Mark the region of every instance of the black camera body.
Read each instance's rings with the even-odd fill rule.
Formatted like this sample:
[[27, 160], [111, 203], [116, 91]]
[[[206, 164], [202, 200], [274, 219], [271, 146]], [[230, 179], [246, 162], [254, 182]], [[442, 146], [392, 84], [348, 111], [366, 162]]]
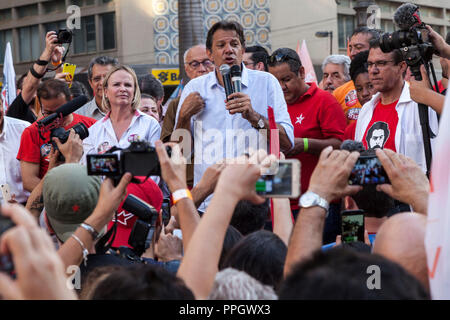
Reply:
[[360, 152], [360, 156], [355, 164], [354, 168], [353, 168], [349, 178], [349, 185], [366, 185], [389, 184], [390, 181], [381, 163], [376, 155], [374, 150], [368, 150], [366, 151]]
[[134, 249], [135, 254], [140, 257], [150, 245], [156, 228], [159, 216], [158, 212], [154, 207], [135, 196], [131, 194], [127, 196], [122, 208], [138, 217], [130, 234], [128, 242]]
[[72, 41], [73, 34], [72, 31], [64, 29], [60, 29], [59, 31], [58, 29], [57, 36], [58, 40], [57, 41], [58, 44], [70, 44]]
[[[128, 148], [120, 150], [120, 161], [118, 153], [107, 153], [103, 154], [87, 155], [88, 175], [97, 175], [106, 176], [119, 179], [127, 172], [131, 173], [134, 176], [161, 176], [161, 169], [158, 157], [155, 148], [150, 145], [147, 141], [133, 141]], [[169, 156], [171, 156], [171, 148], [167, 147], [166, 149]]]
[[[62, 144], [66, 143], [69, 137], [70, 133], [70, 129], [66, 131], [63, 127], [59, 127], [51, 130], [50, 137], [50, 141], [54, 149], [54, 150], [58, 150], [57, 144], [53, 141], [54, 137], [58, 138]], [[89, 132], [87, 126], [80, 122], [71, 128], [75, 131], [75, 133], [79, 135], [80, 139], [83, 140], [89, 136]], [[64, 157], [61, 153], [59, 156], [59, 160], [61, 161], [65, 161]]]

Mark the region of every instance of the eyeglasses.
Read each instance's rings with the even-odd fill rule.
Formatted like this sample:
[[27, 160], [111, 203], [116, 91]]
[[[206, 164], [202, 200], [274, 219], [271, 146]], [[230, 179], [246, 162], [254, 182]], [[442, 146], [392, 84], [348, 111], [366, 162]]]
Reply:
[[250, 65], [255, 65], [255, 63], [253, 62], [244, 62], [246, 61], [243, 62], [246, 67]]
[[377, 68], [377, 69], [384, 68], [386, 65], [387, 67], [388, 62], [396, 62], [393, 60], [379, 60], [381, 61], [371, 62], [367, 62], [366, 66], [367, 66], [368, 69], [370, 69], [374, 66], [378, 67]]
[[288, 55], [287, 53], [277, 53], [276, 55], [272, 55], [268, 58], [268, 62], [269, 64], [273, 64], [276, 62], [282, 62], [290, 59], [298, 62], [300, 60]]
[[188, 63], [187, 64], [191, 67], [195, 69], [199, 67], [201, 63], [205, 68], [208, 68], [212, 66], [214, 64], [208, 59], [207, 59], [200, 62], [195, 60]]

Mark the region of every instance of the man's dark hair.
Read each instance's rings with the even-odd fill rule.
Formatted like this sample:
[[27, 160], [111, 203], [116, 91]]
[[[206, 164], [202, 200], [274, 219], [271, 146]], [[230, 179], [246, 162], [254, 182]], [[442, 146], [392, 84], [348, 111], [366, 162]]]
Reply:
[[254, 204], [249, 201], [240, 200], [235, 208], [230, 224], [238, 230], [244, 236], [256, 231], [262, 230], [269, 215], [269, 204], [268, 200], [263, 203], [258, 205]]
[[91, 60], [88, 69], [88, 79], [91, 80], [92, 80], [93, 67], [97, 64], [100, 65], [104, 66], [108, 65], [117, 66], [119, 63], [119, 61], [115, 58], [107, 56], [98, 56], [100, 57], [96, 57]]
[[26, 74], [21, 75], [17, 81], [16, 82], [16, 89], [18, 89], [22, 90], [23, 86], [24, 79], [25, 79], [28, 73], [24, 73]]
[[[325, 251], [319, 250], [315, 252], [311, 258], [296, 265], [283, 282], [279, 291], [279, 300], [338, 300], [391, 300], [395, 299], [408, 300], [419, 300], [430, 299], [429, 295], [418, 280], [397, 264], [379, 255], [360, 252], [343, 248], [335, 248]], [[376, 279], [371, 283], [370, 276], [378, 271], [380, 276], [379, 288], [370, 289], [369, 284], [376, 285]], [[378, 267], [372, 270], [373, 266]]]
[[379, 39], [382, 32], [381, 30], [369, 28], [367, 26], [363, 26], [355, 29], [351, 36], [352, 37], [357, 34], [363, 33], [361, 34], [367, 34], [371, 36], [371, 37], [369, 40], [369, 41], [373, 39]]
[[243, 236], [237, 229], [230, 225], [229, 225], [226, 232], [225, 238], [223, 244], [220, 258], [219, 263], [219, 270], [225, 269], [223, 267], [223, 265], [226, 257], [229, 252], [243, 237]]
[[288, 48], [280, 48], [276, 50], [272, 53], [272, 54], [268, 59], [268, 66], [271, 67], [277, 66], [284, 63], [288, 64], [292, 73], [298, 74], [299, 70], [302, 65], [301, 61], [297, 53], [297, 52], [292, 49]]
[[90, 100], [91, 98], [88, 90], [85, 85], [81, 82], [77, 81], [73, 81], [70, 90], [73, 99], [79, 96], [84, 95]]
[[185, 284], [183, 280], [177, 277], [172, 273], [159, 266], [140, 264], [135, 264], [128, 267], [124, 267], [119, 270], [111, 272], [107, 277], [98, 284], [91, 296], [91, 300], [187, 300], [195, 300], [194, 296], [190, 289]]
[[267, 62], [269, 55], [267, 51], [264, 47], [256, 45], [257, 46], [251, 46], [246, 48], [245, 51], [247, 53], [252, 53], [251, 58], [256, 65], [260, 62], [264, 63], [264, 67], [265, 71], [268, 71]]
[[236, 31], [237, 34], [241, 43], [242, 47], [245, 48], [245, 40], [243, 28], [238, 22], [232, 21], [226, 21], [222, 20], [214, 24], [209, 30], [207, 34], [206, 44], [206, 48], [211, 51], [212, 49], [213, 41], [213, 37], [216, 31], [219, 30], [232, 30]]
[[159, 100], [164, 97], [164, 88], [161, 82], [155, 77], [151, 74], [148, 74], [144, 76], [139, 78], [138, 83], [141, 93], [142, 94], [147, 94], [154, 97], [158, 100]]
[[[393, 58], [395, 64], [397, 64], [404, 60], [401, 52], [400, 49], [395, 49], [391, 51]], [[370, 49], [380, 48], [380, 44], [378, 39], [372, 39], [370, 42]]]
[[350, 68], [350, 75], [353, 82], [355, 82], [356, 79], [359, 74], [368, 73], [367, 62], [368, 57], [369, 53], [369, 49], [361, 52], [356, 55], [355, 56], [351, 63]]
[[287, 247], [279, 237], [275, 234], [265, 230], [261, 230], [248, 235], [238, 242], [228, 254], [223, 264], [223, 268], [230, 267], [247, 273], [264, 284], [272, 286], [276, 290], [282, 280], [284, 264], [287, 252]]
[[55, 79], [49, 79], [44, 81], [38, 86], [37, 93], [37, 97], [40, 99], [45, 99], [47, 100], [57, 98], [61, 95], [64, 95], [67, 101], [71, 101], [71, 93], [69, 88], [66, 82]]

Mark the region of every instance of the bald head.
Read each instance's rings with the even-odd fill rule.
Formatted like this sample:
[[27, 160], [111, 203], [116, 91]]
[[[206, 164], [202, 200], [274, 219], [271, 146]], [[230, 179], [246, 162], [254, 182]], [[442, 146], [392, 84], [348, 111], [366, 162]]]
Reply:
[[393, 216], [383, 223], [377, 234], [373, 250], [373, 252], [381, 255], [397, 263], [418, 279], [427, 290], [429, 290], [427, 262], [425, 246], [424, 245], [427, 219], [425, 215], [414, 213], [401, 213]]
[[206, 45], [197, 45], [190, 48], [185, 52], [184, 57], [184, 64], [186, 73], [189, 78], [193, 79], [210, 72], [214, 69], [214, 66], [210, 60], [206, 52]]

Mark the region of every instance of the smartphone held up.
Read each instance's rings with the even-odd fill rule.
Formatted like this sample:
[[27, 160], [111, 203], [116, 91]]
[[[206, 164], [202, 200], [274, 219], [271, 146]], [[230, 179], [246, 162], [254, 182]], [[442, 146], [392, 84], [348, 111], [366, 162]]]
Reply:
[[300, 161], [296, 159], [290, 159], [286, 160], [281, 160], [276, 163], [278, 165], [265, 175], [262, 175], [256, 183], [256, 193], [264, 197], [273, 198], [297, 198], [300, 194]]

